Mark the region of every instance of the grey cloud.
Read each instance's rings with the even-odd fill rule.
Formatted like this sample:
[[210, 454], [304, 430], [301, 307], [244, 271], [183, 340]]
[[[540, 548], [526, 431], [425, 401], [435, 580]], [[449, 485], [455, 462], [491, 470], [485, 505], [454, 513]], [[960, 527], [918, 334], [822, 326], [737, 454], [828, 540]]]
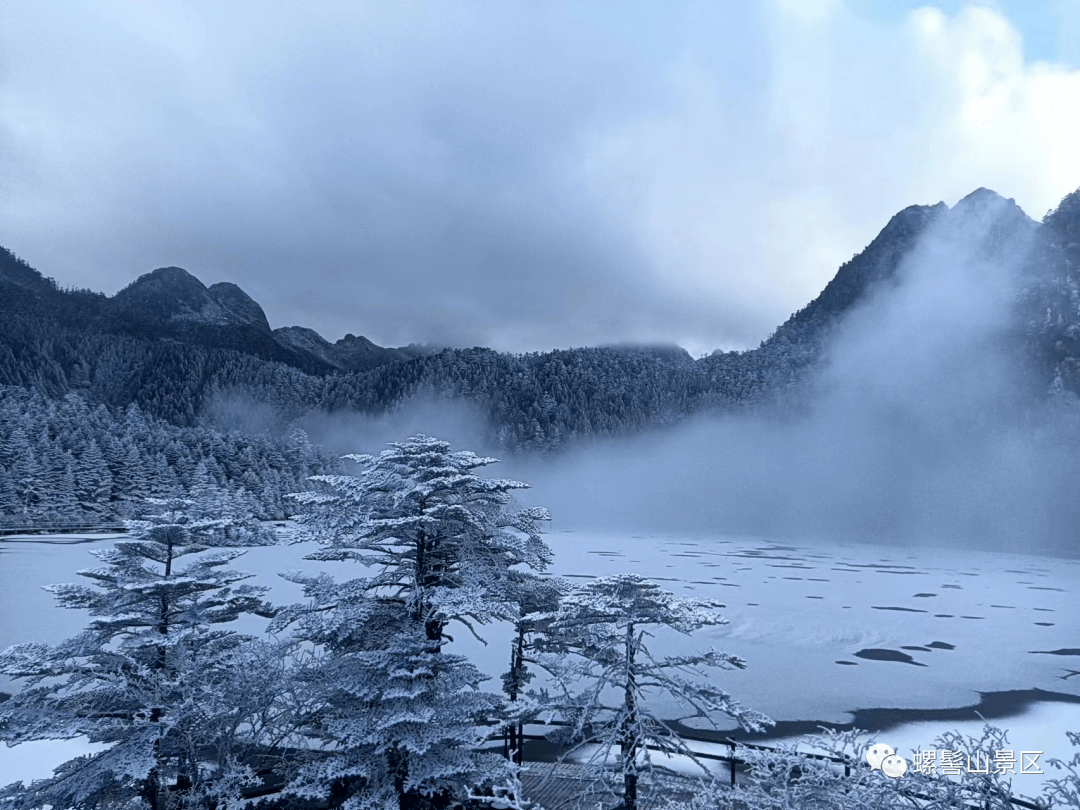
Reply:
[[745, 336], [743, 305], [703, 307], [652, 274], [634, 241], [599, 213], [578, 167], [585, 136], [663, 98], [655, 57], [619, 33], [603, 30], [603, 14], [568, 6], [348, 4], [295, 5], [162, 3], [140, 16], [106, 4], [98, 15], [77, 3], [8, 9], [0, 38], [6, 68], [0, 86], [9, 103], [0, 114], [11, 152], [3, 169], [5, 226], [0, 241], [61, 283], [113, 292], [153, 266], [182, 265], [208, 284], [225, 279], [240, 285], [263, 305], [273, 326], [296, 324], [314, 327], [332, 340], [351, 331], [385, 344], [430, 341], [520, 350], [632, 340], [647, 341], [693, 337], [716, 346]]

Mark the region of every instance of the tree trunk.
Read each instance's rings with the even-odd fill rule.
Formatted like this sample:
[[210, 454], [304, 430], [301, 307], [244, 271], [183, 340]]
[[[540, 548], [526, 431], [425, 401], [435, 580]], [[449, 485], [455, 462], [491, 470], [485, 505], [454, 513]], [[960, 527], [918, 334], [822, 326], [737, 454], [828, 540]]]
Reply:
[[636, 704], [636, 683], [634, 671], [634, 649], [633, 636], [634, 626], [631, 622], [627, 627], [626, 644], [626, 666], [625, 703], [626, 715], [620, 747], [623, 760], [624, 784], [624, 792], [623, 807], [627, 810], [636, 810], [638, 794], [637, 758], [640, 746], [637, 726], [638, 722]]
[[[524, 659], [525, 629], [523, 623], [518, 622], [518, 634], [513, 644], [512, 650], [509, 697], [510, 701], [517, 701], [519, 694], [519, 686], [524, 673]], [[509, 731], [510, 744], [509, 759], [516, 764], [523, 764], [524, 724], [520, 722], [513, 725]]]
[[388, 751], [387, 756], [388, 769], [393, 776], [394, 789], [398, 799], [399, 810], [410, 810], [410, 797], [404, 789], [408, 774], [408, 764], [406, 752], [395, 746]]
[[143, 781], [139, 794], [146, 802], [150, 810], [162, 810], [163, 805], [159, 781], [157, 768], [153, 768]]
[[[153, 742], [153, 756], [155, 764], [144, 783], [143, 796], [150, 806], [150, 810], [161, 810], [164, 804], [161, 780], [162, 767], [164, 758], [161, 752], [161, 740], [160, 736]], [[163, 592], [159, 598], [159, 615], [156, 629], [162, 635], [167, 635], [169, 628], [169, 601]], [[175, 540], [171, 532], [166, 536], [167, 553], [163, 577], [167, 578], [171, 576]], [[165, 677], [164, 673], [167, 667], [166, 649], [163, 645], [158, 652], [157, 669], [161, 678]], [[161, 706], [152, 707], [149, 717], [150, 723], [159, 723], [165, 711]]]

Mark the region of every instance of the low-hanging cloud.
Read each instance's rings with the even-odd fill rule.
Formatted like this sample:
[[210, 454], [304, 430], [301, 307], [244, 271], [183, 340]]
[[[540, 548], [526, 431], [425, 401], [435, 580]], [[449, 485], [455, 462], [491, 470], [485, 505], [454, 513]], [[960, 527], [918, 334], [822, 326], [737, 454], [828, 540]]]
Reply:
[[[550, 506], [561, 524], [650, 531], [735, 532], [790, 538], [823, 537], [917, 545], [931, 541], [973, 548], [1077, 554], [1074, 536], [1080, 509], [1073, 494], [1080, 483], [1080, 463], [1076, 456], [1077, 413], [1048, 407], [1017, 346], [1015, 297], [1035, 224], [1020, 218], [1011, 202], [980, 196], [941, 217], [900, 266], [894, 283], [883, 285], [844, 319], [826, 354], [826, 362], [808, 386], [807, 408], [796, 415], [704, 417], [669, 433], [586, 449], [559, 461], [528, 464], [520, 472], [536, 485], [535, 499]], [[991, 249], [1012, 207], [1014, 229], [1005, 250]]]

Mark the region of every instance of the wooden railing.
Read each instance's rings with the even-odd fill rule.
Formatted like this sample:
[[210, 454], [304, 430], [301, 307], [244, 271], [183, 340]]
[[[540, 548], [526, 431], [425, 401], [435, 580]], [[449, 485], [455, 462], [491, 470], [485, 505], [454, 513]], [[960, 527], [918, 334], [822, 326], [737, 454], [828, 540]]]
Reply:
[[[738, 747], [766, 752], [779, 753], [778, 749], [772, 746], [724, 739], [719, 743], [730, 748], [730, 755], [693, 751], [693, 755], [699, 759], [729, 764], [730, 786], [735, 787], [737, 768], [750, 765], [749, 761], [737, 756]], [[852, 761], [825, 754], [797, 752], [797, 757], [820, 762], [830, 762], [843, 768], [845, 777], [851, 777]], [[511, 751], [508, 745], [504, 743], [504, 755], [520, 764], [529, 761], [523, 746], [516, 751]], [[1026, 810], [1044, 810], [1041, 806], [1027, 800], [1010, 796], [1008, 800], [1012, 806]], [[547, 736], [536, 734], [515, 734], [516, 739], [522, 741], [547, 741]], [[976, 810], [983, 807], [985, 800], [972, 797], [959, 806]], [[933, 797], [914, 791], [910, 791], [905, 794], [914, 800], [932, 801]], [[714, 741], [682, 735], [683, 741], [712, 742]], [[646, 746], [652, 751], [663, 753], [660, 749], [652, 746]], [[491, 741], [499, 741], [501, 737], [493, 737]]]

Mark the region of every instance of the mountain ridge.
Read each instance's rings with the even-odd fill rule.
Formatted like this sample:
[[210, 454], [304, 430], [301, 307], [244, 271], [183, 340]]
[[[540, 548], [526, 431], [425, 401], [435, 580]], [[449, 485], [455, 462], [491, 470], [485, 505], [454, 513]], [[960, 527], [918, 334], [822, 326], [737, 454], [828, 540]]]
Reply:
[[904, 260], [938, 222], [967, 227], [984, 252], [1008, 250], [1019, 237], [1037, 236], [1023, 289], [1016, 303], [1019, 347], [1029, 359], [1041, 390], [1080, 391], [1080, 288], [1075, 270], [1080, 264], [1080, 191], [1071, 194], [1040, 224], [1027, 217], [1013, 201], [979, 188], [950, 208], [943, 203], [909, 206], [896, 213], [869, 244], [841, 266], [820, 294], [782, 324], [754, 350], [716, 353], [698, 360], [673, 346], [615, 346], [514, 355], [483, 349], [384, 348], [352, 333], [332, 344], [307, 326], [270, 327], [260, 305], [235, 284], [220, 281], [208, 287], [182, 268], [161, 268], [141, 276], [112, 298], [85, 290], [64, 291], [7, 250], [0, 257], [0, 384], [34, 387], [55, 396], [81, 389], [108, 406], [125, 407], [133, 401], [153, 414], [185, 426], [209, 416], [251, 424], [251, 412], [270, 409], [281, 419], [295, 419], [315, 411], [387, 414], [421, 397], [478, 403], [497, 444], [513, 450], [553, 449], [586, 436], [615, 435], [675, 423], [697, 412], [757, 409], [798, 399], [802, 380], [821, 362], [833, 333], [849, 312], [899, 280]]
[[[400, 349], [381, 348], [365, 338], [350, 334], [332, 344], [313, 330], [302, 327], [288, 327], [272, 330], [261, 306], [234, 282], [222, 281], [207, 287], [200, 279], [183, 268], [173, 266], [158, 268], [137, 278], [110, 298], [90, 291], [65, 291], [6, 249], [0, 247], [0, 283], [8, 284], [9, 299], [15, 286], [22, 306], [46, 315], [50, 306], [63, 321], [78, 328], [98, 329], [150, 339], [167, 338], [194, 345], [238, 350], [263, 359], [285, 363], [314, 374], [363, 371], [385, 363], [405, 362], [431, 350], [414, 344]], [[28, 296], [36, 297], [35, 306], [29, 306]], [[72, 306], [74, 298], [80, 298], [79, 306]]]

